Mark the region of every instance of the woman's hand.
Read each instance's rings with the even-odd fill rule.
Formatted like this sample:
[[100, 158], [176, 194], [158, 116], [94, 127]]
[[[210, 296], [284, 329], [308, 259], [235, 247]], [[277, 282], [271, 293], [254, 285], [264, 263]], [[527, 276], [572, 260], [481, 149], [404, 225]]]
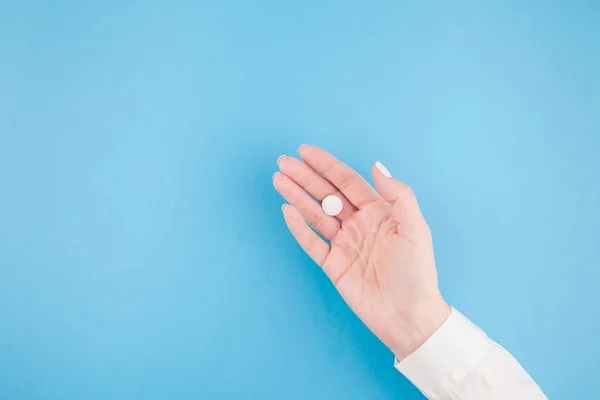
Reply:
[[[394, 353], [399, 360], [410, 354], [426, 341], [450, 314], [450, 309], [439, 292], [430, 231], [421, 213], [415, 196], [408, 186], [391, 177], [388, 171], [378, 162], [373, 167], [372, 174], [377, 191], [355, 171], [325, 151], [315, 146], [302, 145], [298, 151], [303, 162], [293, 157], [283, 155], [278, 161], [280, 171], [273, 176], [274, 186], [289, 203], [283, 206], [284, 217], [290, 231], [309, 256], [322, 267], [341, 295], [356, 314]], [[343, 211], [335, 217], [324, 214], [318, 201], [333, 193], [343, 200]], [[329, 242], [324, 241], [310, 228], [307, 222]]]

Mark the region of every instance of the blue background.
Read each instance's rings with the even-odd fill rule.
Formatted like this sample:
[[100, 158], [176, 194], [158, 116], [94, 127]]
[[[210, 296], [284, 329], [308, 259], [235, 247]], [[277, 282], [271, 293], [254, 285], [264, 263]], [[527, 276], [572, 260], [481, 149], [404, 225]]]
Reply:
[[414, 187], [434, 234], [441, 286], [446, 298], [513, 352], [551, 398], [597, 398], [600, 254], [600, 3], [595, 1], [414, 2], [274, 1], [163, 2], [159, 1], [0, 1], [0, 399], [422, 399], [420, 393], [392, 367], [393, 355], [355, 318], [317, 267], [303, 254], [287, 231], [280, 213], [281, 198], [270, 186], [278, 155], [293, 154], [302, 142], [323, 146], [366, 175], [375, 159], [384, 162], [393, 174]]

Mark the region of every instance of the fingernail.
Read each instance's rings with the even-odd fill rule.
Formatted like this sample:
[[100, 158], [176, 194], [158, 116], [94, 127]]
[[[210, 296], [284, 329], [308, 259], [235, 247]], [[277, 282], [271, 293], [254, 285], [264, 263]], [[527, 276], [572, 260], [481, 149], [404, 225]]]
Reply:
[[299, 150], [304, 146], [306, 146], [306, 144], [301, 144], [298, 149]]
[[285, 207], [289, 204], [284, 204], [281, 206], [281, 210], [284, 211]]
[[279, 171], [278, 171], [274, 173], [272, 177], [274, 179], [276, 175], [280, 173]]
[[286, 157], [285, 155], [280, 155], [282, 156], [279, 156], [277, 160], [277, 164], [279, 164], [279, 163], [282, 159]]
[[391, 175], [387, 168], [380, 162], [378, 160], [375, 164], [376, 168], [386, 177], [391, 179]]

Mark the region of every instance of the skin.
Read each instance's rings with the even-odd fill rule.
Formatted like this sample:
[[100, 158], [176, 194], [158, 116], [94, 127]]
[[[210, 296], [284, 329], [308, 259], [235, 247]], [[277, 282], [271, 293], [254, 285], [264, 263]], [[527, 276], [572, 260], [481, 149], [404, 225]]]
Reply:
[[[315, 146], [303, 145], [298, 150], [301, 159], [282, 155], [277, 162], [280, 169], [273, 177], [273, 185], [289, 204], [282, 205], [283, 215], [290, 232], [309, 256], [323, 269], [347, 304], [380, 340], [401, 360], [416, 350], [434, 333], [449, 315], [451, 310], [439, 291], [430, 230], [421, 212], [413, 191], [405, 184], [385, 175], [374, 164], [372, 173], [375, 189], [355, 171], [324, 150]], [[333, 193], [341, 198], [344, 206], [342, 212], [334, 218], [321, 211], [320, 200]], [[312, 230], [311, 226], [327, 240], [323, 239]]]

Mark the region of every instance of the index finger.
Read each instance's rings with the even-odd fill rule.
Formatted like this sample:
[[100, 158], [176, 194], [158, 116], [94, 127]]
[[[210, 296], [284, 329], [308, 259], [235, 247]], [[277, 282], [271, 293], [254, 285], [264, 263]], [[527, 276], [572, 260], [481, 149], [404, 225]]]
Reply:
[[301, 145], [298, 151], [303, 160], [316, 171], [322, 175], [335, 186], [345, 195], [348, 200], [358, 208], [362, 207], [369, 203], [382, 199], [375, 189], [363, 178], [354, 170], [342, 162], [326, 151], [318, 147], [310, 145]]

